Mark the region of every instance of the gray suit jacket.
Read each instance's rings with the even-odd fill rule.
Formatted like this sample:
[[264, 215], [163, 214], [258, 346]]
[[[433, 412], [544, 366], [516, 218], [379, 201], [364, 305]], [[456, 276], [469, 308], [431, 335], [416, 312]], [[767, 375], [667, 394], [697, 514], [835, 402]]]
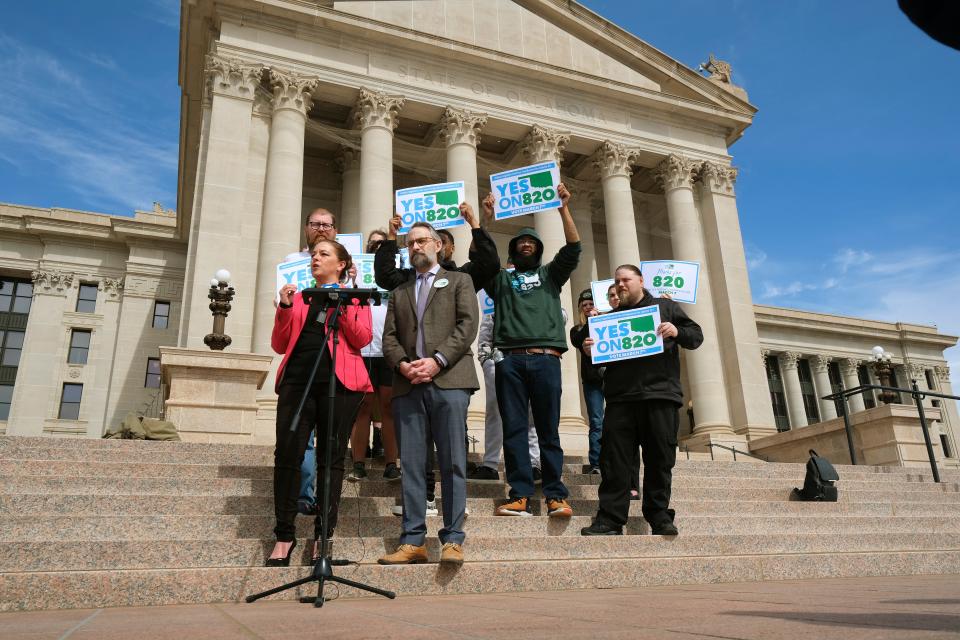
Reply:
[[[437, 374], [433, 381], [439, 388], [477, 390], [479, 386], [470, 348], [476, 336], [479, 325], [479, 306], [470, 275], [441, 268], [435, 276], [428, 297], [423, 319], [425, 355], [429, 357], [438, 351], [449, 364]], [[390, 367], [395, 368], [405, 358], [416, 360], [417, 321], [415, 288], [418, 284], [415, 279], [406, 282], [394, 290], [390, 298], [383, 334], [383, 353]], [[403, 376], [398, 374], [394, 376], [393, 395], [404, 395], [411, 390], [412, 384]], [[435, 285], [446, 279], [447, 285], [439, 288]]]

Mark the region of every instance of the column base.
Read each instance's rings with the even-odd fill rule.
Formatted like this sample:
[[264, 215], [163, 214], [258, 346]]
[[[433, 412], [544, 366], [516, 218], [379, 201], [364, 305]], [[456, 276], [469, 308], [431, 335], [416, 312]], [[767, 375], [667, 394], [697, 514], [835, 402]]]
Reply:
[[734, 432], [738, 435], [743, 436], [749, 441], [776, 434], [778, 432], [775, 426], [771, 425], [744, 425], [734, 429]]
[[742, 435], [734, 434], [728, 427], [725, 432], [698, 432], [680, 440], [679, 445], [681, 452], [688, 450], [692, 452], [712, 452], [712, 459], [719, 460], [734, 460], [734, 455], [732, 451], [719, 447], [714, 447], [710, 445], [721, 445], [732, 448], [736, 448], [738, 452], [749, 453], [749, 448], [747, 444], [747, 438]]

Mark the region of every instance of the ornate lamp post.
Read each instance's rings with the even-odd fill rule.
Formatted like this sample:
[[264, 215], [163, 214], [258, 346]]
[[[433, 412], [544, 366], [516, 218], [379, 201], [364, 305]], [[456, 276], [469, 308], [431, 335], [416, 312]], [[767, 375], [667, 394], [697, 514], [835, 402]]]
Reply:
[[231, 303], [235, 292], [233, 287], [229, 286], [230, 274], [226, 269], [219, 269], [212, 280], [208, 296], [211, 302], [209, 307], [213, 315], [213, 327], [212, 332], [204, 337], [204, 343], [212, 350], [222, 350], [231, 344], [232, 339], [224, 333], [225, 319], [231, 309]]
[[[891, 381], [892, 366], [891, 363], [891, 354], [887, 352], [880, 346], [875, 346], [872, 350], [872, 359], [874, 363], [875, 372], [881, 386], [892, 386]], [[886, 404], [892, 403], [897, 397], [897, 393], [883, 389], [879, 394], [879, 399]]]

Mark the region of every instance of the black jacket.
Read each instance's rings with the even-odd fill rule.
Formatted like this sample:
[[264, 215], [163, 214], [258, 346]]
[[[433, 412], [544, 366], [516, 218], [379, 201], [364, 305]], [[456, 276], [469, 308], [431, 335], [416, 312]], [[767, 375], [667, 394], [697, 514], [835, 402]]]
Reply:
[[601, 367], [592, 364], [591, 357], [583, 352], [582, 347], [584, 341], [589, 335], [589, 326], [586, 322], [585, 324], [572, 327], [569, 332], [570, 342], [573, 348], [578, 351], [580, 363], [580, 373], [582, 382], [600, 386], [604, 381], [600, 371]]
[[[452, 261], [441, 261], [439, 266], [448, 271], [457, 271], [470, 275], [475, 290], [479, 291], [492, 278], [500, 271], [500, 261], [496, 246], [491, 236], [483, 228], [472, 229], [473, 247], [470, 252], [470, 261], [459, 267]], [[396, 268], [396, 257], [398, 250], [397, 241], [387, 239], [382, 242], [374, 257], [374, 274], [377, 285], [386, 290], [392, 291], [408, 280], [415, 279], [416, 273], [413, 268]]]
[[654, 297], [646, 290], [644, 297], [636, 305], [618, 307], [619, 311], [658, 304], [662, 322], [671, 322], [679, 331], [676, 338], [664, 340], [664, 353], [656, 355], [613, 362], [606, 365], [603, 381], [605, 398], [608, 403], [651, 400], [670, 400], [682, 406], [682, 391], [680, 379], [680, 366], [679, 347], [692, 350], [697, 348], [704, 342], [701, 327], [688, 317], [677, 303], [668, 299]]

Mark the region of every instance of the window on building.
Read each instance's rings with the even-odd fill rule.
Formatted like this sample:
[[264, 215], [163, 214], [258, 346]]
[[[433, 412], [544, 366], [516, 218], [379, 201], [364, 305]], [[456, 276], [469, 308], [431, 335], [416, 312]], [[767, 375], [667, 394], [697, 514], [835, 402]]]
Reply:
[[80, 284], [76, 308], [76, 312], [91, 313], [95, 312], [98, 289], [97, 284]]
[[935, 390], [935, 383], [933, 371], [929, 369], [925, 369], [924, 373], [927, 389], [933, 391]]
[[0, 331], [0, 366], [11, 367], [18, 367], [22, 351], [24, 336], [24, 331], [11, 331]]
[[145, 379], [145, 388], [159, 388], [161, 380], [161, 371], [159, 358], [148, 358]]
[[31, 306], [33, 291], [33, 283], [6, 279], [0, 281], [0, 313], [9, 312], [9, 313], [28, 314]]
[[[870, 389], [871, 390], [865, 390], [862, 394], [864, 405], [866, 409], [871, 409], [877, 406], [876, 396], [874, 390]], [[857, 372], [859, 383], [862, 385], [867, 385], [872, 384], [868, 370], [866, 365], [861, 364], [857, 368]]]
[[12, 403], [13, 385], [0, 385], [0, 420], [8, 420]]
[[[834, 361], [829, 363], [828, 368], [828, 374], [831, 387], [831, 393], [839, 393], [842, 389], [842, 380], [839, 362]], [[842, 399], [836, 399], [834, 401], [838, 417], [843, 415], [843, 403], [846, 402]]]
[[[896, 367], [892, 366], [890, 368], [890, 386], [899, 388], [901, 386], [897, 376]], [[894, 392], [894, 396], [893, 403], [900, 404], [902, 403], [901, 393]]]
[[64, 383], [62, 393], [58, 417], [60, 419], [75, 420], [79, 419], [83, 385], [74, 383]]
[[[946, 435], [941, 433], [939, 435], [941, 442], [942, 449], [944, 457], [948, 458], [952, 458], [953, 454], [949, 444], [949, 441]], [[0, 405], [0, 412], [2, 412], [2, 405]]]
[[163, 301], [155, 301], [153, 320], [152, 328], [166, 329], [168, 327], [170, 307], [170, 303]]
[[765, 360], [768, 385], [770, 392], [773, 411], [776, 426], [779, 431], [786, 431], [790, 429], [790, 426], [782, 379], [777, 358], [773, 357], [766, 357]]
[[87, 364], [91, 337], [91, 330], [73, 329], [71, 333], [71, 339], [67, 362], [71, 364]]
[[808, 359], [798, 359], [798, 371], [802, 396], [808, 424], [813, 424], [820, 421], [818, 399], [817, 394], [813, 380], [810, 364]]

